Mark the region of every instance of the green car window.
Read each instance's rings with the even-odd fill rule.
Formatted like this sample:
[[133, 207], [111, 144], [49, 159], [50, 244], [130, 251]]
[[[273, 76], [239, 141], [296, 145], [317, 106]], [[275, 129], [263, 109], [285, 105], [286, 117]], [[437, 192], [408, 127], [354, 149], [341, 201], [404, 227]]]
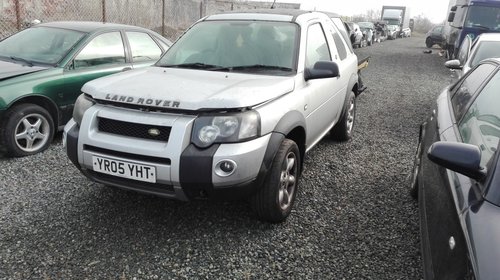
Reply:
[[125, 52], [122, 38], [120, 32], [110, 32], [108, 33], [102, 34], [96, 37], [89, 43], [85, 47], [76, 57], [74, 61], [74, 67], [77, 68], [89, 67], [119, 63], [125, 63]]
[[148, 34], [141, 32], [126, 32], [130, 44], [132, 55], [133, 62], [157, 60], [161, 57], [161, 49]]
[[9, 58], [12, 57], [21, 58], [32, 63], [53, 64], [59, 63], [69, 51], [85, 34], [81, 32], [71, 30], [47, 27], [35, 27], [26, 29], [11, 36], [0, 42], [0, 56]]

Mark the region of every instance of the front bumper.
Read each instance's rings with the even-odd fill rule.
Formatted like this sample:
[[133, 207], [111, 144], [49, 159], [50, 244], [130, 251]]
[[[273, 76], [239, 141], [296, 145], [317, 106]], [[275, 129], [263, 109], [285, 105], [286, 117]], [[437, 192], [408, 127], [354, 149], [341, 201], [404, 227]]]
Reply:
[[[149, 112], [148, 113], [118, 109], [96, 105], [89, 109], [85, 114], [81, 126], [72, 120], [65, 126], [63, 138], [67, 154], [71, 161], [82, 173], [96, 182], [121, 188], [182, 200], [205, 197], [228, 199], [235, 199], [250, 196], [261, 184], [269, 165], [265, 163], [266, 153], [274, 154], [277, 148], [268, 149], [271, 138], [280, 139], [279, 135], [270, 134], [244, 143], [218, 144], [205, 149], [200, 149], [190, 143], [191, 132], [194, 116], [175, 115]], [[166, 125], [171, 127], [168, 143], [107, 133], [99, 131], [99, 118], [105, 118], [151, 125], [151, 126]], [[112, 160], [135, 163], [154, 167], [156, 171], [156, 182], [152, 183], [125, 178], [96, 171], [92, 164], [95, 156], [108, 158]], [[235, 163], [236, 167], [235, 171], [228, 176], [220, 176], [215, 172], [220, 161], [228, 160]], [[272, 143], [279, 142], [273, 139]]]

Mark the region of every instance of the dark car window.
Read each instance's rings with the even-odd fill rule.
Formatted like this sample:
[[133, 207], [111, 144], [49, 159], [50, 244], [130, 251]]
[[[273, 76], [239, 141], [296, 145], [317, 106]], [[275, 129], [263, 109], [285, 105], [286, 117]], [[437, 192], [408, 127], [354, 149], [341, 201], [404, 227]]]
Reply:
[[346, 47], [345, 47], [341, 37], [340, 36], [332, 27], [330, 30], [334, 40], [340, 59], [343, 60], [347, 57], [347, 52]]
[[500, 96], [499, 92], [500, 88], [500, 72], [497, 72], [481, 91], [477, 96], [465, 114], [462, 120], [459, 124], [459, 129], [463, 142], [476, 145], [481, 149], [481, 162], [482, 166], [485, 166], [497, 149], [500, 137]]
[[473, 67], [477, 65], [481, 61], [487, 58], [498, 57], [500, 57], [500, 41], [482, 41], [476, 47], [477, 49], [472, 59], [471, 60], [470, 67]]
[[132, 54], [132, 58], [133, 62], [157, 60], [161, 57], [161, 50], [159, 46], [155, 42], [147, 33], [139, 32], [126, 32], [130, 45]]
[[327, 42], [322, 28], [320, 24], [317, 23], [310, 26], [308, 30], [306, 49], [306, 68], [312, 68], [316, 62], [321, 61], [331, 61], [331, 56], [329, 51]]
[[438, 26], [434, 28], [432, 32], [432, 33], [439, 34], [442, 32], [442, 28], [443, 28], [442, 26]]
[[98, 66], [106, 64], [125, 63], [125, 53], [122, 38], [120, 32], [111, 32], [102, 34], [92, 39], [76, 57], [74, 61], [74, 68]]
[[488, 64], [482, 64], [473, 70], [465, 77], [458, 83], [455, 86], [452, 90], [452, 102], [455, 118], [456, 120], [460, 120], [466, 111], [467, 107], [475, 93], [479, 88], [485, 80], [485, 77], [488, 77], [495, 68], [495, 66]]

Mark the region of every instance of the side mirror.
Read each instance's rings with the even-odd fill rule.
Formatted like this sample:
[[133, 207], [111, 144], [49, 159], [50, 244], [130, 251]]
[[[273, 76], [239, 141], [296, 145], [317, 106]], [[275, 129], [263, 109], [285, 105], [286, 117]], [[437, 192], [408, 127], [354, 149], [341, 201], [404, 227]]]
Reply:
[[485, 169], [481, 168], [480, 164], [481, 162], [481, 152], [478, 146], [469, 144], [454, 142], [446, 142], [440, 141], [431, 145], [427, 154], [428, 158], [433, 162], [441, 166], [474, 179], [479, 180], [485, 177]]
[[455, 5], [456, 6], [452, 6], [450, 10], [450, 11], [455, 12], [457, 10], [457, 6]]
[[454, 21], [455, 13], [456, 12], [450, 12], [447, 20], [448, 22], [452, 22]]
[[304, 78], [306, 81], [314, 79], [331, 78], [338, 77], [340, 76], [339, 71], [338, 65], [334, 62], [332, 61], [319, 61], [315, 63], [313, 68], [306, 68], [304, 72]]
[[458, 59], [454, 59], [456, 60], [452, 60], [446, 61], [444, 65], [448, 68], [451, 69], [455, 69], [459, 70], [463, 68], [463, 67]]

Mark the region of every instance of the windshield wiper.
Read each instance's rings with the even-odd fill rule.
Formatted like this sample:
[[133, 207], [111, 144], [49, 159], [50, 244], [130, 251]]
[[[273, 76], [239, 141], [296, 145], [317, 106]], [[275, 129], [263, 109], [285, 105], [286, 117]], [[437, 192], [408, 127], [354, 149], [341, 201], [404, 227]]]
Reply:
[[30, 66], [30, 67], [33, 66], [33, 63], [30, 61], [23, 58], [14, 56], [10, 56], [10, 59], [17, 61], [23, 62]]
[[293, 70], [292, 69], [288, 67], [276, 66], [272, 65], [254, 64], [256, 65], [252, 65], [236, 66], [230, 67], [231, 70], [277, 70], [290, 72]]
[[216, 65], [201, 63], [197, 62], [195, 63], [187, 63], [179, 64], [163, 65], [159, 65], [160, 67], [175, 68], [179, 68], [196, 69], [211, 70], [215, 71], [220, 70], [224, 70], [229, 69], [229, 68]]
[[477, 28], [479, 28], [485, 30], [490, 30], [490, 27], [485, 26], [478, 24], [473, 24], [472, 27]]

